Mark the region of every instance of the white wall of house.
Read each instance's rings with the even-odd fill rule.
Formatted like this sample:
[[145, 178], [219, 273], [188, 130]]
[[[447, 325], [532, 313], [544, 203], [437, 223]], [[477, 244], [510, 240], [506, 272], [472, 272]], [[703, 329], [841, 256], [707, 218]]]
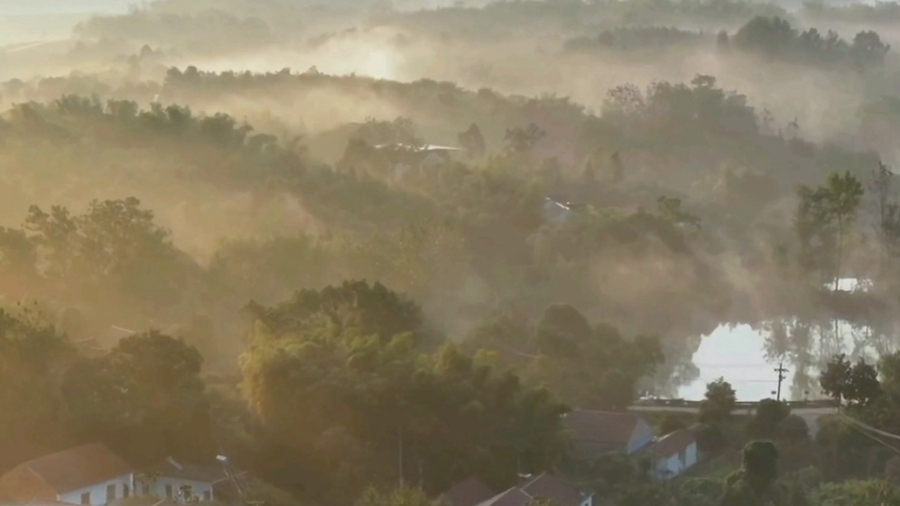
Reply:
[[593, 506], [593, 495], [589, 495], [591, 496], [586, 497], [582, 503], [578, 506]]
[[[98, 506], [107, 504], [112, 501], [119, 500], [127, 496], [133, 495], [132, 484], [133, 481], [132, 474], [128, 474], [88, 487], [63, 493], [58, 495], [57, 499], [62, 502], [78, 505], [83, 504], [88, 504], [92, 506]], [[113, 492], [113, 497], [109, 497], [109, 492]]]
[[628, 454], [632, 454], [646, 447], [654, 441], [654, 436], [653, 431], [649, 424], [642, 418], [638, 416], [638, 420], [633, 431], [632, 436], [628, 444], [627, 451]]
[[[191, 496], [198, 497], [200, 501], [209, 501], [214, 500], [213, 487], [212, 483], [177, 478], [161, 477], [157, 477], [149, 485], [149, 494], [160, 499], [169, 498], [176, 502], [183, 502], [183, 499], [179, 495], [182, 486], [191, 486]], [[144, 495], [146, 490], [141, 483], [137, 483], [139, 490], [139, 494]]]
[[665, 480], [674, 478], [680, 475], [688, 469], [697, 464], [697, 447], [696, 442], [692, 442], [683, 452], [667, 457], [661, 457], [656, 461], [655, 472], [657, 478]]

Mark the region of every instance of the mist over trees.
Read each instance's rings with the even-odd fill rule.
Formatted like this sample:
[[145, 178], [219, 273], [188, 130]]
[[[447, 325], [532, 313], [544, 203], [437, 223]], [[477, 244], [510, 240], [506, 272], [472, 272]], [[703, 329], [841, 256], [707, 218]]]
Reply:
[[[900, 119], [894, 5], [779, 4], [730, 0], [527, 1], [447, 3], [162, 0], [114, 14], [83, 15], [61, 40], [41, 32], [0, 50], [0, 408], [0, 474], [30, 459], [87, 442], [103, 442], [137, 466], [170, 457], [203, 464], [225, 454], [261, 481], [253, 494], [266, 504], [422, 506], [470, 477], [499, 492], [521, 484], [522, 476], [559, 475], [600, 504], [678, 506], [896, 504], [900, 471], [893, 434], [900, 434], [897, 334], [900, 204], [894, 179]], [[643, 411], [654, 440], [689, 432], [702, 459], [682, 476], [659, 481], [647, 453], [578, 458], [566, 416], [577, 411], [627, 412], [654, 397], [673, 404]], [[739, 326], [760, 332], [765, 361], [790, 369], [774, 399], [745, 399], [739, 374], [708, 377], [694, 356], [711, 334]], [[690, 406], [679, 400], [688, 385], [704, 385]], [[784, 400], [820, 402], [827, 416]]]

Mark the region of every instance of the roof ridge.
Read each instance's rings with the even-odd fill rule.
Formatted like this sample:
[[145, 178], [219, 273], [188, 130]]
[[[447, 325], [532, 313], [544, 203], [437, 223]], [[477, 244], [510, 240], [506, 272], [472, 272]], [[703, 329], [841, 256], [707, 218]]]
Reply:
[[538, 479], [547, 474], [546, 471], [544, 471], [537, 475], [532, 478], [524, 484], [517, 488], [519, 488], [523, 490], [523, 492], [525, 488], [530, 486], [534, 484]]

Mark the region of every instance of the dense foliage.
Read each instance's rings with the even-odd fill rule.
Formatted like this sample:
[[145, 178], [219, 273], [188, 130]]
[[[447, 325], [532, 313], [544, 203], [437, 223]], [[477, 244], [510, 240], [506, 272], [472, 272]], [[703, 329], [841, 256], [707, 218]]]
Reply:
[[[0, 472], [32, 457], [98, 439], [139, 465], [168, 457], [209, 462], [222, 453], [263, 479], [246, 499], [286, 506], [294, 502], [367, 506], [419, 506], [471, 475], [500, 492], [527, 474], [553, 471], [596, 494], [595, 504], [680, 506], [896, 504], [900, 463], [890, 434], [900, 434], [900, 359], [895, 351], [900, 279], [900, 206], [891, 169], [900, 122], [897, 64], [885, 39], [869, 27], [854, 27], [852, 40], [806, 27], [779, 5], [736, 0], [508, 1], [429, 8], [397, 2], [350, 2], [163, 0], [117, 15], [87, 17], [55, 56], [33, 57], [28, 46], [0, 50], [0, 171], [0, 304], [0, 384], [0, 419]], [[646, 414], [658, 436], [690, 429], [703, 458], [687, 475], [665, 483], [650, 480], [648, 453], [577, 460], [560, 417], [572, 409], [627, 411], [641, 396], [676, 397], [702, 376], [693, 361], [703, 337], [732, 325], [747, 325], [765, 335], [765, 357], [792, 369], [783, 398], [828, 397], [842, 406], [841, 416], [816, 420], [781, 400], [764, 399], [747, 411], [738, 401], [742, 384], [728, 376], [709, 382], [698, 409]], [[796, 16], [805, 21], [890, 22], [897, 5], [836, 7], [809, 4]], [[278, 70], [288, 60], [309, 71]]]

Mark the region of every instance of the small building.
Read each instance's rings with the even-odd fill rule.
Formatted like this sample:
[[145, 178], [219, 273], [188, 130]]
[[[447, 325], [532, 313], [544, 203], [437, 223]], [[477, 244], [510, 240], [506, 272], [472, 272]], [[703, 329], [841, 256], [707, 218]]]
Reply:
[[412, 145], [399, 143], [378, 145], [372, 146], [376, 151], [384, 155], [386, 160], [393, 164], [393, 178], [397, 180], [401, 179], [413, 169], [420, 172], [433, 169], [451, 160], [453, 154], [465, 150], [455, 147], [428, 144], [418, 145]]
[[649, 451], [653, 458], [653, 464], [652, 471], [654, 478], [661, 480], [668, 480], [679, 476], [698, 463], [697, 440], [689, 430], [680, 429], [660, 438], [649, 447]]
[[101, 506], [131, 496], [134, 470], [131, 466], [102, 443], [94, 443], [73, 448], [33, 460], [19, 465], [0, 477], [0, 497], [24, 503], [31, 503], [36, 501], [65, 503], [88, 506]]
[[136, 332], [119, 326], [111, 325], [91, 337], [79, 340], [74, 343], [79, 352], [89, 358], [100, 358], [109, 354], [112, 349], [116, 347], [121, 340], [135, 334]]
[[563, 424], [571, 438], [574, 457], [590, 459], [613, 453], [634, 454], [646, 448], [654, 442], [653, 431], [649, 424], [641, 417], [633, 413], [628, 413], [585, 410], [576, 410], [563, 416]]
[[216, 499], [215, 491], [217, 484], [229, 480], [224, 468], [182, 463], [170, 457], [163, 461], [140, 472], [135, 474], [135, 491], [141, 495], [147, 495], [170, 501], [176, 504], [185, 504], [197, 502], [209, 502]]

